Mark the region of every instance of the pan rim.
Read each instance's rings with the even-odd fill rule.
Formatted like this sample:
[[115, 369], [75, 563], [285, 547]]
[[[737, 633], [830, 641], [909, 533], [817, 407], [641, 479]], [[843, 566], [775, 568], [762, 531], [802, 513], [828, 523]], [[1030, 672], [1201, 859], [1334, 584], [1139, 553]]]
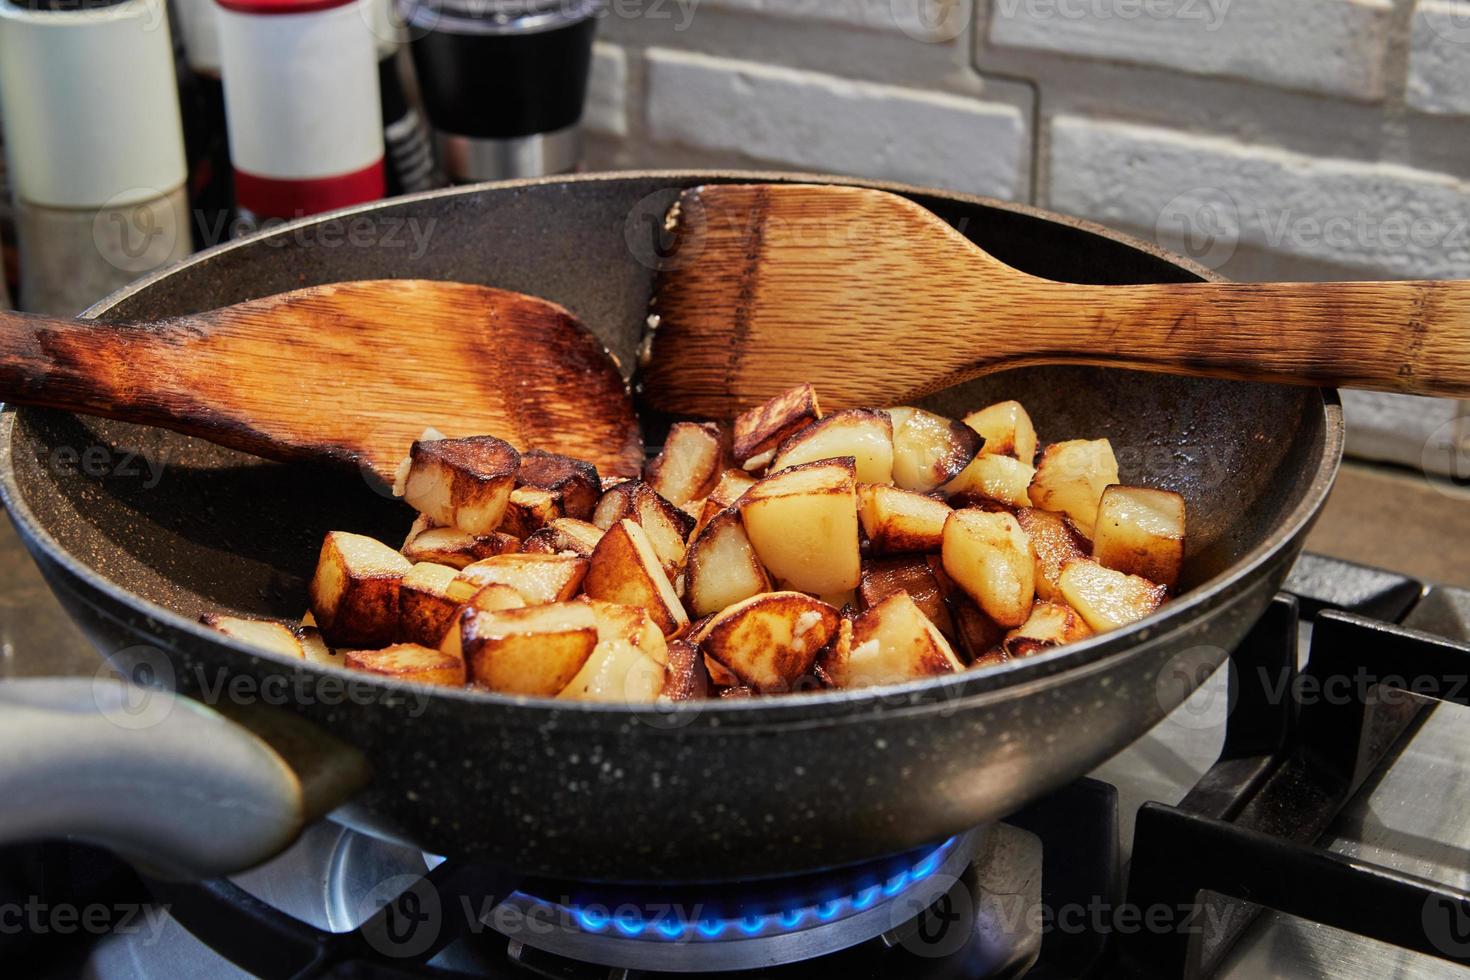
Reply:
[[[1341, 463], [1345, 434], [1341, 402], [1335, 389], [1319, 388], [1324, 425], [1322, 454], [1302, 498], [1272, 533], [1237, 561], [1138, 623], [1018, 661], [981, 670], [867, 689], [817, 692], [744, 700], [705, 700], [659, 705], [583, 702], [511, 696], [474, 690], [432, 687], [352, 673], [353, 678], [392, 691], [431, 695], [490, 708], [517, 709], [502, 720], [533, 725], [554, 713], [561, 724], [626, 722], [656, 713], [674, 720], [669, 727], [680, 732], [824, 722], [839, 712], [856, 718], [941, 710], [1026, 697], [1068, 682], [1086, 668], [1135, 653], [1188, 625], [1196, 608], [1228, 598], [1230, 587], [1273, 561], [1312, 524], [1334, 482]], [[1203, 280], [1224, 281], [1223, 277], [1191, 260], [1101, 225], [1027, 205], [957, 192], [822, 174], [733, 170], [649, 170], [602, 172], [486, 183], [423, 192], [299, 219], [257, 234], [200, 251], [184, 262], [134, 281], [85, 310], [81, 318], [102, 318], [121, 301], [210, 256], [237, 249], [320, 222], [427, 199], [474, 195], [492, 189], [669, 179], [681, 181], [814, 182], [868, 187], [1011, 212], [1094, 234], [1162, 260]], [[14, 438], [18, 407], [6, 404], [0, 414], [0, 497], [22, 537], [37, 551], [108, 600], [200, 642], [221, 645], [241, 655], [321, 675], [343, 675], [346, 671], [288, 659], [232, 639], [121, 587], [66, 550], [36, 519], [14, 479]]]

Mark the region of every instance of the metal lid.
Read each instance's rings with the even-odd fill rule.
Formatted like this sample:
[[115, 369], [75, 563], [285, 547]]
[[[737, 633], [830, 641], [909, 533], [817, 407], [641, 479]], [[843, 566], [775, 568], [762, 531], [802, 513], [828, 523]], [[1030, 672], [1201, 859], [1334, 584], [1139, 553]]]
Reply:
[[413, 30], [468, 34], [527, 34], [560, 29], [598, 15], [604, 7], [602, 0], [399, 0], [398, 7], [400, 18]]

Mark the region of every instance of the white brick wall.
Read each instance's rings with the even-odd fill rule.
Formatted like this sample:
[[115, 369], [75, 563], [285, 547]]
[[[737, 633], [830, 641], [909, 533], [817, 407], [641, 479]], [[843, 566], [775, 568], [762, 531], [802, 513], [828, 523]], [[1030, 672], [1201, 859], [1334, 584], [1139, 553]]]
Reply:
[[595, 46], [589, 81], [589, 92], [584, 111], [584, 125], [590, 132], [623, 138], [628, 132], [627, 103], [627, 58], [623, 48], [599, 41]]
[[1407, 100], [1410, 106], [1422, 112], [1470, 115], [1470, 4], [1459, 0], [1421, 0], [1414, 8], [1411, 29], [1411, 50], [1407, 88]]
[[1017, 196], [1025, 185], [1021, 168], [1028, 127], [1020, 112], [1012, 106], [949, 94], [887, 85], [657, 48], [647, 51], [647, 105], [649, 134], [652, 138], [807, 169], [857, 173], [1008, 198]]
[[1168, 68], [1191, 74], [1227, 76], [1358, 99], [1379, 100], [1385, 92], [1384, 66], [1392, 11], [1391, 0], [992, 0], [989, 38], [993, 44]]
[[871, 29], [900, 32], [916, 39], [941, 42], [956, 38], [963, 32], [971, 14], [969, 0], [702, 0], [701, 5], [711, 8], [724, 8], [773, 16], [853, 25]]

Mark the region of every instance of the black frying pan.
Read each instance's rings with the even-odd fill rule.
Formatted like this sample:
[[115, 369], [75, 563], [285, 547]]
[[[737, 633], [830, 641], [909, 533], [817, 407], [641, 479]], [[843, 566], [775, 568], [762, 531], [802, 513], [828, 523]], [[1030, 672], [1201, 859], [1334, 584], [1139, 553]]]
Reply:
[[[271, 699], [310, 723], [305, 733], [269, 738], [298, 768], [325, 761], [337, 783], [308, 780], [308, 811], [335, 802], [354, 785], [349, 751], [310, 732], [328, 731], [358, 751], [372, 771], [339, 818], [439, 853], [489, 861], [534, 874], [615, 880], [718, 879], [802, 871], [902, 851], [999, 817], [1098, 765], [1161, 720], [1241, 637], [1281, 582], [1329, 488], [1342, 451], [1342, 413], [1331, 391], [1056, 366], [1006, 372], [933, 396], [929, 406], [956, 414], [1010, 396], [1026, 403], [1044, 440], [1107, 436], [1116, 448], [1123, 480], [1179, 490], [1191, 514], [1184, 595], [1145, 622], [1007, 666], [886, 689], [688, 704], [665, 710], [533, 700], [341, 677], [253, 651], [195, 623], [206, 609], [297, 617], [322, 533], [336, 527], [399, 539], [412, 515], [356, 477], [264, 462], [168, 432], [38, 410], [8, 408], [0, 422], [0, 491], [26, 544], [69, 611], [114, 662], [218, 707]], [[603, 175], [483, 186], [399, 199], [229, 244], [127, 288], [91, 311], [95, 317], [145, 321], [334, 280], [405, 277], [474, 281], [545, 296], [576, 311], [627, 369], [635, 363], [662, 211], [679, 189], [709, 181], [793, 180], [790, 175], [675, 173]], [[30, 792], [0, 820], [0, 837], [77, 831], [213, 872], [262, 860], [287, 840], [304, 813], [293, 773], [260, 740], [211, 713], [176, 707], [163, 722], [96, 721], [92, 694], [82, 713], [60, 716], [53, 700], [77, 694], [1, 685], [0, 734], [19, 749], [0, 765], [0, 793]], [[889, 187], [933, 209], [1005, 263], [1052, 279], [1101, 283], [1182, 281], [1209, 275], [1201, 268], [1092, 226], [997, 201]], [[156, 486], [117, 465], [131, 452], [166, 464]], [[115, 465], [57, 466], [73, 452]]]

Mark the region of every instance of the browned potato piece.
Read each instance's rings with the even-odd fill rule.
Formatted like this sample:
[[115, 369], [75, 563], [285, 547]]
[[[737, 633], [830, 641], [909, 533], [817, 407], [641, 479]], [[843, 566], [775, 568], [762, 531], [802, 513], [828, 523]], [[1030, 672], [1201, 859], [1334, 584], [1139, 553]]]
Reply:
[[465, 665], [463, 661], [443, 651], [411, 643], [403, 643], [376, 650], [355, 650], [344, 652], [343, 665], [349, 669], [410, 682], [442, 686], [459, 687], [465, 684]]
[[418, 562], [402, 578], [399, 594], [399, 639], [404, 642], [437, 647], [443, 638], [460, 606], [471, 599], [478, 591], [475, 585], [457, 578], [458, 572], [454, 567]]
[[1016, 519], [1029, 538], [1036, 557], [1036, 592], [1041, 599], [1052, 600], [1059, 596], [1057, 583], [1063, 566], [1068, 560], [1088, 557], [1087, 544], [1062, 515], [1034, 508], [1020, 508], [1015, 513]]
[[1010, 513], [995, 513], [974, 509], [953, 511], [944, 529], [942, 551], [943, 568], [952, 580], [971, 597], [986, 615], [1002, 626], [1013, 627], [1021, 625], [1028, 617], [1034, 596], [1035, 560], [1028, 538]]
[[587, 624], [591, 614], [581, 603], [560, 603], [490, 612], [469, 608], [461, 616], [458, 632], [471, 679], [480, 686], [505, 693], [549, 697], [557, 695], [576, 677], [598, 644], [597, 628]]
[[496, 530], [503, 517], [520, 463], [520, 455], [508, 443], [490, 436], [413, 442], [402, 495], [409, 504], [440, 526], [453, 526], [477, 535], [485, 535]]
[[630, 479], [609, 487], [604, 491], [595, 507], [591, 522], [602, 530], [606, 530], [621, 520], [628, 518], [637, 519], [637, 496], [647, 485], [640, 479]]
[[824, 687], [832, 688], [841, 686], [833, 675], [841, 675], [845, 668], [852, 649], [853, 618], [845, 614], [840, 617], [837, 631], [827, 645], [819, 654], [811, 672]]
[[1029, 466], [1034, 461], [1037, 444], [1037, 435], [1032, 421], [1023, 406], [1018, 401], [1010, 400], [996, 403], [966, 416], [963, 422], [985, 439], [981, 454], [1010, 456]]
[[502, 555], [471, 564], [460, 571], [459, 579], [479, 587], [494, 583], [508, 585], [515, 589], [528, 606], [564, 601], [576, 595], [588, 570], [589, 560], [572, 555], [535, 553]]
[[962, 423], [916, 408], [903, 407], [887, 410], [892, 421], [894, 451], [893, 482], [901, 488], [922, 493], [927, 493], [951, 481], [963, 471], [979, 451], [982, 440], [975, 431]]
[[557, 696], [562, 699], [631, 704], [654, 702], [665, 688], [666, 667], [648, 656], [637, 647], [623, 640], [600, 640], [579, 672]]
[[823, 673], [838, 687], [864, 687], [905, 682], [917, 678], [959, 671], [964, 667], [945, 638], [925, 616], [906, 591], [897, 591], [853, 620], [850, 651], [844, 659], [837, 650], [823, 661]]
[[822, 417], [815, 392], [810, 384], [804, 384], [778, 395], [764, 404], [741, 413], [734, 421], [732, 451], [735, 461], [746, 471], [759, 470], [767, 465], [784, 439]]
[[1114, 485], [1103, 490], [1094, 535], [1092, 557], [1103, 566], [1142, 577], [1173, 589], [1177, 584], [1183, 561], [1185, 536], [1185, 502], [1176, 492]]
[[694, 616], [710, 615], [758, 593], [770, 591], [771, 583], [746, 534], [738, 509], [732, 507], [723, 511], [709, 523], [690, 547], [686, 567], [686, 600]]
[[751, 698], [755, 696], [755, 691], [747, 686], [735, 686], [724, 689], [719, 692], [719, 697], [723, 699], [730, 699], [735, 700]]
[[810, 670], [817, 655], [837, 631], [839, 615], [831, 606], [798, 592], [773, 592], [752, 597], [717, 614], [692, 638], [709, 658], [725, 668], [743, 684], [763, 693], [788, 690]]
[[1075, 609], [1095, 632], [1104, 632], [1144, 618], [1158, 608], [1167, 597], [1167, 589], [1143, 578], [1104, 567], [1090, 560], [1078, 559], [1070, 561], [1064, 566], [1059, 581], [1059, 589], [1064, 600]]
[[551, 521], [562, 516], [559, 499], [553, 492], [529, 487], [519, 487], [512, 490], [499, 531], [523, 539], [546, 525]]
[[662, 666], [668, 662], [668, 644], [663, 633], [643, 609], [635, 606], [598, 600], [583, 596], [578, 601], [587, 607], [591, 615], [590, 621], [598, 631], [599, 641], [617, 640], [630, 643]]
[[757, 480], [744, 471], [736, 469], [726, 469], [721, 475], [718, 482], [708, 495], [708, 500], [725, 507], [733, 505], [743, 493], [755, 484]]
[[559, 518], [551, 521], [545, 527], [526, 538], [522, 545], [523, 552], [553, 554], [569, 552], [585, 558], [590, 557], [603, 533], [602, 529], [591, 523], [571, 518]]
[[1025, 656], [1091, 636], [1094, 632], [1077, 612], [1065, 603], [1038, 601], [1033, 607], [1030, 615], [1024, 624], [1006, 634], [1003, 644], [1006, 654], [1013, 658]]
[[1029, 507], [1031, 503], [1028, 490], [1035, 473], [1033, 467], [1008, 456], [982, 454], [976, 456], [960, 475], [942, 487], [946, 495], [964, 494], [997, 502], [1010, 507]]
[[707, 654], [703, 654], [702, 658], [708, 675], [716, 688], [727, 689], [742, 686], [738, 677], [721, 663]]
[[672, 426], [659, 455], [647, 464], [644, 475], [646, 483], [664, 498], [677, 506], [707, 495], [719, 479], [726, 455], [726, 448], [720, 427], [712, 423], [679, 422]]
[[995, 651], [1000, 649], [1006, 630], [987, 615], [962, 591], [958, 591], [949, 598], [949, 606], [955, 624], [956, 638], [961, 659], [971, 665], [982, 663]]
[[522, 549], [519, 538], [498, 531], [485, 535], [474, 535], [456, 528], [425, 527], [411, 534], [402, 549], [402, 554], [411, 562], [426, 562], [460, 568], [477, 561], [503, 554], [515, 553]]
[[305, 661], [321, 666], [344, 667], [345, 663], [341, 652], [328, 647], [319, 630], [312, 624], [300, 628], [301, 644]]
[[522, 455], [516, 478], [518, 486], [533, 488], [551, 492], [556, 496], [561, 512], [567, 517], [588, 521], [602, 492], [602, 485], [595, 467], [590, 463], [567, 456], [532, 449]]
[[606, 531], [594, 551], [584, 584], [588, 597], [642, 608], [666, 636], [676, 633], [690, 621], [643, 527], [629, 519], [623, 519]]
[[664, 498], [644, 482], [635, 480], [617, 486], [604, 494], [595, 511], [593, 521], [596, 526], [605, 530], [624, 519], [631, 519], [644, 529], [667, 575], [671, 577], [683, 560], [685, 543], [695, 523], [694, 519]]
[[199, 616], [201, 623], [242, 642], [293, 659], [305, 658], [301, 629], [278, 621], [253, 619], [210, 613]]
[[857, 487], [859, 516], [873, 554], [937, 551], [940, 547], [945, 523], [952, 511], [948, 505], [929, 496], [884, 485], [861, 484]]
[[768, 572], [798, 590], [815, 594], [837, 593], [856, 588], [861, 580], [856, 495], [853, 479], [855, 465], [851, 458], [798, 465], [761, 480], [741, 497], [738, 505], [748, 538]]
[[795, 465], [842, 457], [853, 457], [855, 461], [855, 479], [861, 483], [884, 484], [892, 482], [894, 452], [892, 422], [887, 413], [868, 409], [848, 409], [833, 413], [791, 435], [782, 442], [770, 466], [771, 473]]
[[1093, 440], [1072, 440], [1049, 445], [1044, 451], [1029, 490], [1032, 504], [1043, 510], [1065, 514], [1085, 538], [1091, 541], [1101, 495], [1107, 486], [1119, 482], [1118, 468], [1110, 442], [1106, 439]]
[[685, 639], [676, 639], [668, 643], [668, 656], [667, 673], [662, 696], [671, 701], [700, 700], [708, 697], [713, 686], [703, 656], [696, 645]]
[[309, 588], [312, 613], [326, 640], [334, 646], [372, 648], [385, 646], [395, 639], [398, 628], [399, 587], [402, 577], [411, 567], [410, 562], [388, 546], [363, 535], [334, 531], [325, 536], [317, 567]]
[[902, 591], [908, 594], [928, 619], [947, 637], [955, 637], [954, 624], [938, 580], [928, 558], [919, 556], [892, 559], [864, 561], [859, 593], [865, 608], [871, 608], [895, 592]]
[[463, 627], [469, 610], [490, 612], [507, 609], [525, 608], [526, 604], [517, 591], [509, 586], [501, 584], [489, 584], [479, 589], [451, 618], [449, 626], [442, 635], [439, 648], [464, 660], [462, 645]]

